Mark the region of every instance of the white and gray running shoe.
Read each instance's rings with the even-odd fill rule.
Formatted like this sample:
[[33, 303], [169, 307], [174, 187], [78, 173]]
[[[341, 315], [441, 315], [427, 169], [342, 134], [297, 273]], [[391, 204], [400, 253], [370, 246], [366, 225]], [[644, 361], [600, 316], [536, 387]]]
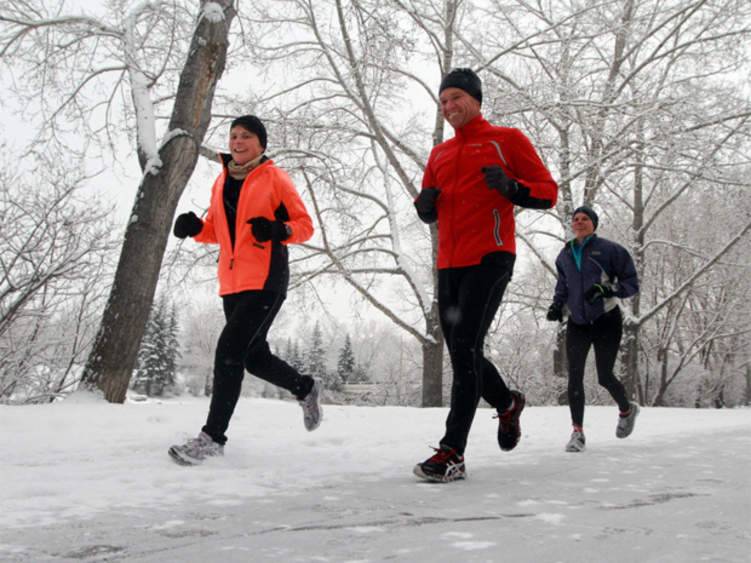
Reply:
[[312, 431], [319, 427], [323, 416], [323, 411], [320, 403], [322, 396], [322, 385], [320, 379], [314, 378], [314, 384], [307, 396], [303, 399], [298, 401], [303, 411], [305, 429]]
[[631, 407], [627, 415], [623, 416], [619, 414], [619, 417], [616, 429], [616, 438], [626, 438], [631, 434], [634, 428], [636, 418], [640, 412], [640, 408], [638, 404], [634, 402], [630, 402]]
[[168, 453], [175, 462], [181, 465], [200, 465], [206, 457], [223, 455], [223, 445], [216, 442], [206, 433], [200, 432], [198, 436], [189, 440], [184, 445], [174, 445], [169, 448]]
[[576, 430], [572, 432], [571, 437], [565, 448], [565, 452], [571, 452], [575, 453], [584, 451], [585, 447], [585, 438], [584, 433]]

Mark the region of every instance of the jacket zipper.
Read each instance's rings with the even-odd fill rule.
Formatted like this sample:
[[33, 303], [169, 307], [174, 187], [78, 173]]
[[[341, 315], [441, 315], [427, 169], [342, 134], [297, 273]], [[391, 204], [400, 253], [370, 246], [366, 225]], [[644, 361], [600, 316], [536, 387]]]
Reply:
[[493, 234], [495, 239], [496, 245], [500, 247], [503, 246], [503, 241], [501, 235], [501, 215], [498, 209], [494, 208], [492, 211], [494, 218], [494, 229]]
[[[450, 265], [454, 265], [454, 258], [456, 254], [457, 239], [456, 228], [456, 223], [455, 219], [456, 215], [456, 207], [461, 204], [461, 200], [460, 200], [451, 207], [451, 235], [452, 239]], [[463, 155], [465, 143], [457, 139], [458, 152], [456, 157], [453, 178], [454, 176], [454, 185], [455, 197], [459, 197], [458, 188], [458, 183], [460, 162]]]
[[[225, 165], [225, 167], [221, 181], [221, 189], [217, 196], [217, 207], [220, 209], [225, 222], [227, 231], [226, 232], [227, 238], [230, 242], [229, 270], [233, 270], [235, 252], [234, 245], [230, 236], [229, 227], [224, 201], [224, 193], [226, 185], [226, 181], [228, 172]], [[238, 209], [239, 207], [239, 196], [238, 198]], [[237, 232], [235, 238], [237, 240]]]
[[[496, 245], [500, 247], [503, 246], [503, 241], [501, 235], [501, 216], [498, 209], [494, 207], [493, 212], [495, 222], [494, 227], [494, 234]], [[494, 146], [503, 165], [504, 165], [504, 169], [508, 169], [508, 164], [504, 156], [499, 143], [493, 140], [488, 141]]]
[[[236, 252], [236, 246], [239, 242], [240, 236], [240, 230], [242, 227], [242, 221], [240, 217], [239, 211], [242, 207], [241, 202], [242, 197], [245, 190], [245, 186], [252, 174], [253, 175], [260, 165], [260, 164], [252, 170], [249, 173], [243, 181], [238, 195], [237, 208], [235, 216], [235, 239], [231, 248], [232, 252], [229, 264], [229, 270], [233, 270]], [[264, 249], [264, 247], [256, 243], [254, 245]], [[223, 194], [222, 196], [222, 204], [223, 202]], [[226, 219], [226, 211], [225, 213], [225, 221]]]

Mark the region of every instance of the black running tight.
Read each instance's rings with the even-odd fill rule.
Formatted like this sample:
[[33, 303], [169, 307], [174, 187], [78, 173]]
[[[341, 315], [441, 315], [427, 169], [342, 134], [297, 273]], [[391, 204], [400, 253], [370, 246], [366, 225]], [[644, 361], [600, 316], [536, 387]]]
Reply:
[[577, 325], [569, 320], [567, 325], [566, 342], [569, 372], [568, 387], [568, 396], [573, 426], [583, 426], [585, 395], [583, 381], [586, 361], [590, 348], [594, 346], [598, 383], [607, 390], [623, 412], [627, 411], [630, 406], [624, 386], [615, 376], [613, 371], [622, 336], [622, 317], [620, 309], [616, 308], [602, 315], [590, 325]]
[[512, 274], [515, 256], [504, 252], [497, 252], [485, 256], [479, 265], [461, 268], [443, 269], [438, 271], [438, 300], [442, 330], [446, 341], [453, 369], [450, 410], [446, 422], [446, 432], [439, 444], [451, 447], [463, 454], [480, 397], [484, 398], [490, 405], [502, 411], [509, 407], [513, 397], [495, 366], [484, 357], [484, 338], [500, 305], [504, 292]]
[[267, 333], [284, 300], [284, 295], [274, 292], [258, 290], [223, 296], [223, 302], [226, 324], [218, 340], [215, 355], [213, 391], [207, 421], [202, 430], [222, 445], [227, 441], [225, 434], [240, 394], [245, 369], [254, 375], [289, 391], [299, 399], [304, 398], [312, 388], [313, 380], [310, 376], [299, 374], [296, 369], [272, 354], [267, 341]]

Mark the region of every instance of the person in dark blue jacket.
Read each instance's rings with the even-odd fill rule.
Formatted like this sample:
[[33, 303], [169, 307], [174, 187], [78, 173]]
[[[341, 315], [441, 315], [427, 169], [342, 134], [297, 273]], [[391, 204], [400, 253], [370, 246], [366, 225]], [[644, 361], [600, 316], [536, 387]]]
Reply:
[[593, 345], [599, 384], [608, 390], [620, 409], [616, 432], [617, 438], [624, 438], [631, 434], [639, 409], [638, 404], [629, 401], [624, 386], [615, 376], [613, 371], [622, 336], [622, 317], [617, 298], [629, 298], [639, 292], [638, 278], [632, 257], [623, 246], [594, 234], [598, 224], [598, 215], [589, 206], [581, 206], [573, 212], [571, 226], [575, 238], [567, 243], [555, 260], [558, 277], [553, 302], [547, 312], [547, 320], [562, 322], [567, 311], [566, 347], [568, 359], [568, 397], [574, 431], [565, 449], [570, 452], [582, 452], [586, 446], [583, 425], [585, 401], [583, 380], [587, 355]]

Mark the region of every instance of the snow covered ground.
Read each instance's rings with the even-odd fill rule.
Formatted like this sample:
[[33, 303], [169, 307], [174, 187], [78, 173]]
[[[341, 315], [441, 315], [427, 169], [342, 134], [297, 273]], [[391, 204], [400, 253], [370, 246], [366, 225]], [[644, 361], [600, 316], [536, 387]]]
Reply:
[[616, 407], [589, 407], [586, 412], [587, 452], [573, 455], [562, 451], [570, 430], [566, 407], [527, 407], [522, 418], [523, 440], [514, 452], [500, 452], [495, 441], [496, 423], [488, 410], [478, 410], [467, 453], [468, 480], [449, 484], [423, 484], [410, 474], [413, 464], [429, 456], [441, 435], [446, 409], [326, 406], [322, 428], [307, 434], [297, 403], [242, 398], [231, 427], [225, 456], [198, 467], [178, 467], [167, 457], [167, 447], [196, 433], [204, 420], [208, 400], [193, 399], [112, 405], [78, 397], [50, 406], [0, 407], [0, 561], [293, 562], [297, 561], [514, 562], [751, 562], [751, 409], [709, 410], [644, 408], [630, 439], [615, 439]]

